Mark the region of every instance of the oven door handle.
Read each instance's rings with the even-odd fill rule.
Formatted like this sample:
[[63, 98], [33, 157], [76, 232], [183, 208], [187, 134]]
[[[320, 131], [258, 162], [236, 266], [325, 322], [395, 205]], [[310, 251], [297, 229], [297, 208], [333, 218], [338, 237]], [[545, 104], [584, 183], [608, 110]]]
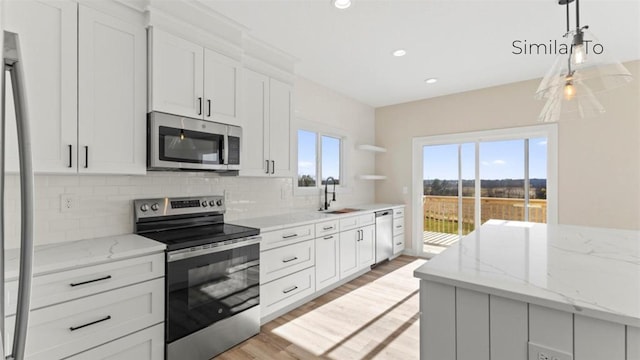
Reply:
[[206, 248], [195, 248], [196, 250], [189, 248], [171, 251], [167, 253], [167, 262], [172, 262], [190, 258], [205, 255], [239, 248], [256, 244], [259, 244], [261, 240], [261, 236], [253, 236], [255, 237], [250, 237], [238, 242], [234, 243], [217, 246], [210, 247]]

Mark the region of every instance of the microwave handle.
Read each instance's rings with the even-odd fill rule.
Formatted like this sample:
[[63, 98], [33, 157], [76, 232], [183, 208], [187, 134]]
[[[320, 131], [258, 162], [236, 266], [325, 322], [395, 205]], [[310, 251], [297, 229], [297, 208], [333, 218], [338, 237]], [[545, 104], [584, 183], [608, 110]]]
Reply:
[[229, 138], [228, 134], [225, 134], [224, 136], [222, 154], [223, 152], [222, 164], [228, 164], [229, 150]]

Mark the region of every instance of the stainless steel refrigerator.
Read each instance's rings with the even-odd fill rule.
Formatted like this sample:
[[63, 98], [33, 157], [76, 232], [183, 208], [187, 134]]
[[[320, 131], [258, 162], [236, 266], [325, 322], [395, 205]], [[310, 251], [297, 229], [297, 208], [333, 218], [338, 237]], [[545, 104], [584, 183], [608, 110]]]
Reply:
[[[24, 68], [20, 50], [19, 38], [18, 34], [4, 31], [2, 25], [2, 1], [0, 0], [0, 31], [2, 35], [0, 42], [2, 50], [3, 70], [0, 74], [0, 109], [1, 113], [0, 128], [0, 277], [3, 281], [0, 291], [0, 349], [2, 358], [20, 360], [24, 359], [30, 306], [33, 252], [34, 190], [34, 183], [32, 166], [31, 142], [24, 77]], [[4, 206], [6, 137], [15, 135], [5, 133], [5, 91], [12, 91], [14, 102], [18, 144], [21, 198], [20, 217], [21, 237], [20, 248], [19, 283], [13, 345], [5, 344], [5, 300], [4, 283], [5, 261], [4, 253], [5, 239], [4, 225], [5, 210]], [[7, 80], [11, 82], [11, 89], [6, 89]]]

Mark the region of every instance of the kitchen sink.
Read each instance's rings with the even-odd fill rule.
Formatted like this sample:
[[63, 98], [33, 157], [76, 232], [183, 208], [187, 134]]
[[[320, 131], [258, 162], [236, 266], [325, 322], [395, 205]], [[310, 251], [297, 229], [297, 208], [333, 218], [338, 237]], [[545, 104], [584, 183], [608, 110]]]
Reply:
[[341, 209], [332, 211], [325, 212], [328, 214], [345, 214], [353, 212], [362, 211], [362, 209], [350, 208], [345, 208]]

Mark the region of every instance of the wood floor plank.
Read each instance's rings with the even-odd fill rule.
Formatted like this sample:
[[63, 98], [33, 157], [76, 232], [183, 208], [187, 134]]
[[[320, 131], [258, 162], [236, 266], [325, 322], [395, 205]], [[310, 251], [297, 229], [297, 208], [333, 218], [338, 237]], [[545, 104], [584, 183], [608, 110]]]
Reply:
[[400, 359], [404, 360], [419, 359], [419, 281], [413, 277], [413, 271], [426, 261], [410, 256], [401, 256], [393, 260], [379, 265], [364, 275], [325, 294], [262, 326], [259, 334], [215, 358], [221, 360], [268, 359], [296, 359], [300, 360], [327, 359]]

